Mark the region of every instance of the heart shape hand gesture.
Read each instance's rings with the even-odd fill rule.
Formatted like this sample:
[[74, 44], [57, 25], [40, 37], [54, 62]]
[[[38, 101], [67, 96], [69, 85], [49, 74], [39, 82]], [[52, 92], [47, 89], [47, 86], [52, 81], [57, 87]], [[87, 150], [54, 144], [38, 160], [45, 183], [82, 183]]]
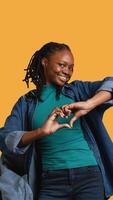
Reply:
[[[64, 105], [60, 108], [57, 107], [53, 109], [53, 110], [41, 128], [42, 130], [43, 136], [44, 136], [52, 134], [59, 129], [64, 128], [71, 128], [73, 127], [73, 123], [79, 118], [84, 115], [85, 115], [93, 109], [92, 104], [88, 101], [80, 101], [82, 102], [78, 102]], [[68, 117], [72, 111], [73, 115], [74, 113], [74, 117], [72, 117], [69, 123], [68, 125], [68, 123], [60, 124], [58, 123], [57, 119], [59, 116], [62, 117]]]
[[79, 102], [68, 104], [62, 106], [62, 110], [65, 115], [65, 116], [69, 116], [71, 111], [74, 115], [74, 117], [72, 117], [69, 123], [70, 127], [73, 127], [73, 123], [82, 116], [85, 115], [93, 109], [93, 105], [89, 102], [91, 101], [83, 101]]

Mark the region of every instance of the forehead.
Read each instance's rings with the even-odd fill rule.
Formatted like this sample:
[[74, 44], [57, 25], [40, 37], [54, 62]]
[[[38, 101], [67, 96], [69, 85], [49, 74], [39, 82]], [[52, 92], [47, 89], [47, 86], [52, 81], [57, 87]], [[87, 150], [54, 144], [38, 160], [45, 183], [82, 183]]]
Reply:
[[57, 51], [50, 56], [49, 59], [51, 61], [62, 61], [73, 64], [74, 62], [74, 58], [72, 52], [68, 50], [60, 50], [62, 51]]

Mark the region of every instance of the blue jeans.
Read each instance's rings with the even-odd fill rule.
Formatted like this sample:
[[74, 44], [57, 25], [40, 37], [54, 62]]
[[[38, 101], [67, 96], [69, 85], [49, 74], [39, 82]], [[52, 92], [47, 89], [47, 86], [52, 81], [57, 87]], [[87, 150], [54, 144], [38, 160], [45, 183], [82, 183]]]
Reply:
[[98, 166], [89, 166], [85, 167], [81, 167], [73, 169], [56, 170], [50, 171], [46, 171], [42, 172], [42, 176], [40, 188], [39, 200], [86, 200], [104, 200], [104, 187], [102, 177], [100, 170]]

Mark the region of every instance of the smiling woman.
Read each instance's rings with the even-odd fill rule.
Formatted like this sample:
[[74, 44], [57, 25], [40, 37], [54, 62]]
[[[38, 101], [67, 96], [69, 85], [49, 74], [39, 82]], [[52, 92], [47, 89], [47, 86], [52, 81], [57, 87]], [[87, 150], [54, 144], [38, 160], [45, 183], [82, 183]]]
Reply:
[[67, 50], [63, 50], [61, 51], [57, 51], [52, 55], [51, 55], [49, 59], [45, 58], [42, 59], [42, 64], [44, 68], [44, 73], [46, 80], [46, 84], [54, 83], [55, 84], [61, 86], [65, 83], [71, 78], [73, 70], [74, 63], [74, 59], [72, 54], [71, 51]]
[[[20, 98], [14, 107], [10, 115], [6, 120], [4, 127], [0, 129], [0, 148], [3, 152], [2, 156], [3, 164], [13, 171], [10, 173], [17, 172], [12, 175], [17, 178], [13, 179], [9, 176], [5, 177], [2, 174], [2, 180], [0, 180], [0, 189], [3, 197], [4, 193], [1, 181], [8, 187], [6, 191], [8, 194], [11, 184], [8, 185], [8, 178], [17, 182], [13, 182], [16, 195], [21, 190], [17, 181], [20, 176], [27, 175], [28, 179], [28, 185], [30, 190], [27, 189], [27, 195], [32, 193], [34, 197], [30, 197], [30, 200], [40, 199], [41, 200], [70, 200], [74, 199], [79, 200], [101, 200], [108, 199], [113, 193], [113, 143], [112, 143], [102, 121], [102, 116], [105, 110], [113, 105], [112, 95], [113, 91], [113, 77], [107, 77], [102, 80], [93, 82], [75, 80], [69, 84], [68, 82], [73, 74], [74, 66], [74, 58], [71, 50], [69, 46], [63, 43], [49, 42], [35, 52], [30, 61], [26, 70], [25, 81], [28, 87], [30, 78], [37, 88], [29, 92]], [[22, 189], [23, 197], [21, 200], [28, 200], [28, 196], [26, 196], [26, 190]], [[12, 200], [12, 196], [8, 199]]]
[[32, 81], [40, 91], [43, 86], [43, 84], [48, 84], [52, 83], [57, 85], [55, 86], [62, 86], [67, 82], [68, 82], [72, 75], [73, 71], [74, 64], [74, 60], [73, 55], [68, 45], [64, 44], [60, 44], [52, 42], [50, 42], [42, 47], [40, 50], [35, 52], [31, 59], [27, 69], [27, 72], [24, 82], [25, 80], [28, 86], [29, 81], [30, 77]]

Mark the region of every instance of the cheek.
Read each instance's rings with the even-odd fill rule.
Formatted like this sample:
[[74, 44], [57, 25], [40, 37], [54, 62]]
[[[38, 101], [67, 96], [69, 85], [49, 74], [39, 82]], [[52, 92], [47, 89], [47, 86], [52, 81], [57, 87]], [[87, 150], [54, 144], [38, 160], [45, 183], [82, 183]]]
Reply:
[[55, 69], [54, 71], [53, 69], [48, 72], [48, 77], [49, 75], [50, 79], [54, 79], [57, 75], [58, 74], [58, 70]]
[[54, 73], [58, 73], [62, 71], [61, 68], [57, 67], [56, 66], [53, 70]]
[[53, 76], [52, 77], [57, 75], [58, 74], [62, 71], [60, 67], [56, 66], [53, 67], [52, 65], [49, 69], [48, 71], [47, 69], [47, 73], [49, 76]]

